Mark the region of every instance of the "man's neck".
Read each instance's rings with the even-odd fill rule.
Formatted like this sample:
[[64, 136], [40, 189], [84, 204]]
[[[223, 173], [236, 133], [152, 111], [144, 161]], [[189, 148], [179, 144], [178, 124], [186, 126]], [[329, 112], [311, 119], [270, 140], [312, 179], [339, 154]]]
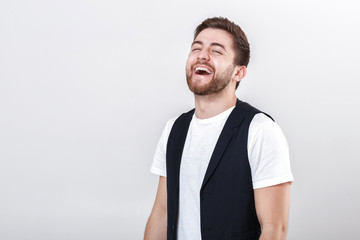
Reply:
[[207, 95], [203, 96], [199, 95], [195, 95], [195, 113], [196, 117], [200, 119], [204, 119], [212, 117], [219, 114], [236, 105], [237, 98], [236, 97], [235, 93], [233, 94], [225, 94]]

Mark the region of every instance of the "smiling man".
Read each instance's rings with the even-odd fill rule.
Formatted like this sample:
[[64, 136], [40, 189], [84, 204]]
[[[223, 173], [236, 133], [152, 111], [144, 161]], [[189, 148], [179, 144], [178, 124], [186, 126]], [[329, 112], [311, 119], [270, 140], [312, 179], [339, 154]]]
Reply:
[[159, 176], [159, 183], [154, 206], [145, 229], [145, 240], [174, 239], [184, 240], [215, 239], [279, 240], [286, 239], [288, 220], [290, 187], [293, 177], [291, 172], [287, 142], [281, 130], [271, 117], [248, 104], [237, 99], [235, 92], [241, 80], [246, 76], [250, 53], [249, 45], [246, 36], [239, 26], [225, 18], [217, 17], [206, 19], [196, 28], [194, 38], [186, 65], [186, 76], [189, 89], [194, 93], [195, 109], [169, 120], [164, 129], [156, 150], [151, 171]]

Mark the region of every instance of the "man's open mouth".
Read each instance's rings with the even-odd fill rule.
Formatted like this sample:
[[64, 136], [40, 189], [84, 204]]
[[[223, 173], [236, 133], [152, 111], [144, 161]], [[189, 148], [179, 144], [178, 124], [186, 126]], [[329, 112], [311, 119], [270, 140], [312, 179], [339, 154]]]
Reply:
[[195, 69], [195, 73], [201, 75], [207, 75], [212, 74], [212, 71], [209, 69], [205, 67], [196, 67]]

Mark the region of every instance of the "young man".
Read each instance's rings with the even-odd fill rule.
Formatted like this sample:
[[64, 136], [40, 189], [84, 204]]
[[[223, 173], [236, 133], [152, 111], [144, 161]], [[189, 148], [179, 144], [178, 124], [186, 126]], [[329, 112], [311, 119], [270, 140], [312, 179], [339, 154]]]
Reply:
[[183, 114], [179, 117], [168, 121], [160, 139], [150, 172], [160, 175], [158, 189], [154, 205], [145, 230], [145, 240], [174, 239], [184, 240], [215, 239], [281, 240], [286, 238], [288, 219], [290, 184], [293, 179], [290, 166], [287, 142], [279, 126], [267, 115], [248, 104], [237, 99], [235, 93], [241, 79], [245, 77], [250, 54], [249, 44], [245, 35], [241, 28], [227, 19], [219, 17], [207, 19], [197, 27], [186, 66], [186, 75], [189, 88], [194, 94], [195, 102], [195, 109]]

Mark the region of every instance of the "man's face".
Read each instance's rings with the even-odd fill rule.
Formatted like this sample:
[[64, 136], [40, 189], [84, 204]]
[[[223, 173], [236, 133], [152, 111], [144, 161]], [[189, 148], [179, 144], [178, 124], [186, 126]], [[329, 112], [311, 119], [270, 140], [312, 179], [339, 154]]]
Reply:
[[186, 64], [186, 75], [189, 88], [195, 95], [210, 95], [221, 91], [227, 86], [235, 74], [235, 67], [233, 63], [235, 54], [233, 48], [233, 40], [231, 35], [225, 30], [208, 28], [200, 32], [194, 41]]

